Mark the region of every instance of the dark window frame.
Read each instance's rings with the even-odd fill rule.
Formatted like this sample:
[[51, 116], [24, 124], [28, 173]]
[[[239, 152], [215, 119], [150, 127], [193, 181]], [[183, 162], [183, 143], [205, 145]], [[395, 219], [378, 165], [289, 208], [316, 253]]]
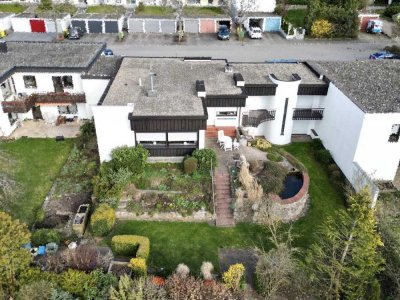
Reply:
[[[235, 111], [217, 111], [216, 113], [216, 117], [237, 117], [238, 113], [237, 110]], [[228, 114], [229, 113], [234, 113], [232, 114]], [[221, 114], [222, 112], [223, 114]], [[226, 114], [224, 114], [225, 112]]]
[[66, 76], [62, 76], [62, 83], [64, 88], [67, 89], [72, 89], [74, 88], [73, 77], [70, 75], [64, 75]]
[[[37, 83], [35, 75], [23, 75], [23, 79], [25, 88], [29, 88], [36, 89], [37, 87]], [[28, 78], [30, 78], [33, 84], [27, 84]]]
[[[68, 105], [60, 105], [57, 107], [58, 109], [59, 114], [63, 115], [67, 114], [71, 114], [74, 115], [78, 114], [78, 109], [77, 104], [72, 104]], [[65, 107], [67, 111], [66, 113], [64, 112], [60, 112], [60, 107]], [[75, 112], [71, 111], [71, 107], [74, 107], [75, 108]]]
[[[391, 130], [391, 134], [389, 136], [388, 142], [392, 143], [396, 143], [399, 142], [400, 138], [400, 124], [393, 124]], [[398, 128], [396, 133], [395, 129], [396, 125]]]

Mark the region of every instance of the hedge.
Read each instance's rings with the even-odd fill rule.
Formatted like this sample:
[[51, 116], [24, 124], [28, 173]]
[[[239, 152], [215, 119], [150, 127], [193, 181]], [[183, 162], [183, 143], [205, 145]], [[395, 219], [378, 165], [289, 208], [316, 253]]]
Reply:
[[148, 238], [144, 236], [130, 235], [117, 235], [112, 238], [111, 243], [111, 247], [114, 254], [121, 256], [134, 256], [136, 250], [136, 256], [134, 257], [147, 259], [149, 255], [150, 251], [150, 242]]
[[93, 235], [98, 236], [103, 236], [109, 233], [113, 227], [115, 223], [115, 211], [109, 205], [105, 204], [100, 204], [93, 214], [91, 218], [91, 228]]

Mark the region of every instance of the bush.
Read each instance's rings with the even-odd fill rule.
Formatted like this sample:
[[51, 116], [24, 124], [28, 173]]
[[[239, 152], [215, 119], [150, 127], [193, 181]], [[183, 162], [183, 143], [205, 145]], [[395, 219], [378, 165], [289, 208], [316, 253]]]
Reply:
[[83, 299], [109, 299], [109, 292], [111, 287], [117, 285], [117, 279], [114, 275], [105, 273], [98, 269], [93, 271], [89, 275], [89, 283], [85, 287], [83, 295]]
[[136, 258], [132, 258], [128, 266], [132, 269], [134, 275], [135, 275], [138, 277], [142, 277], [147, 275], [147, 269], [146, 260], [143, 258], [138, 257]]
[[313, 22], [311, 29], [311, 34], [313, 37], [322, 38], [330, 37], [330, 36], [332, 32], [333, 28], [332, 24], [328, 21], [323, 19], [321, 19]]
[[57, 231], [53, 229], [39, 229], [35, 231], [34, 231], [31, 237], [31, 241], [34, 246], [45, 245], [49, 243], [53, 243], [60, 244], [61, 237]]
[[333, 160], [331, 156], [330, 151], [326, 149], [321, 149], [323, 150], [318, 150], [315, 154], [317, 160], [322, 163], [327, 165], [331, 163]]
[[134, 175], [142, 174], [147, 163], [147, 159], [149, 155], [148, 150], [144, 148], [140, 145], [134, 147], [129, 147], [125, 146], [114, 149], [111, 154], [111, 164], [114, 171], [118, 171], [120, 169], [126, 169], [130, 171]]
[[393, 53], [400, 55], [400, 46], [393, 45], [391, 46], [387, 46], [383, 49], [390, 52]]
[[283, 190], [284, 186], [284, 181], [288, 172], [286, 168], [275, 162], [267, 161], [265, 164], [264, 170], [258, 175], [260, 181], [260, 185], [261, 185], [265, 193], [270, 193], [279, 194]]
[[400, 13], [400, 4], [394, 3], [396, 4], [392, 4], [386, 7], [383, 13], [383, 15], [387, 17], [392, 18], [392, 16], [397, 14]]
[[66, 270], [68, 271], [62, 273], [60, 276], [60, 284], [61, 288], [68, 292], [77, 296], [82, 296], [84, 292], [85, 288], [89, 283], [90, 279], [90, 275], [85, 273], [86, 272], [70, 269]]
[[66, 259], [69, 267], [79, 270], [86, 271], [86, 272], [91, 271], [97, 268], [99, 263], [99, 253], [95, 246], [88, 245], [79, 245], [76, 249], [70, 250], [66, 253]]
[[257, 148], [258, 149], [262, 151], [266, 151], [270, 148], [272, 147], [271, 143], [264, 139], [258, 138], [252, 142], [252, 146]]
[[196, 158], [192, 157], [188, 157], [184, 162], [184, 172], [187, 174], [191, 174], [195, 173], [197, 169], [198, 161]]
[[331, 174], [336, 171], [340, 171], [340, 168], [334, 163], [332, 163], [328, 165], [328, 170], [330, 174]]
[[311, 142], [311, 146], [314, 151], [318, 151], [319, 150], [324, 149], [324, 147], [322, 142], [318, 137], [317, 139], [313, 139]]
[[198, 160], [198, 169], [202, 172], [209, 172], [212, 164], [213, 169], [217, 167], [217, 160], [216, 153], [211, 149], [198, 149], [193, 152], [192, 156]]
[[245, 268], [243, 264], [237, 264], [231, 265], [227, 271], [223, 273], [223, 280], [226, 286], [234, 291], [238, 291], [242, 286], [244, 280]]
[[190, 270], [188, 266], [182, 263], [178, 265], [175, 271], [176, 275], [180, 277], [181, 278], [185, 278], [189, 276], [190, 272]]
[[203, 262], [201, 267], [201, 271], [202, 277], [206, 280], [212, 280], [213, 278], [212, 272], [214, 268], [213, 264], [210, 262]]
[[279, 153], [275, 152], [270, 152], [268, 153], [267, 154], [267, 159], [274, 162], [282, 162], [283, 160], [282, 156]]
[[122, 256], [135, 256], [138, 258], [142, 258], [147, 259], [149, 255], [150, 251], [150, 242], [148, 238], [143, 236], [131, 235], [117, 235], [112, 238], [111, 243], [111, 247], [114, 253], [114, 254]]
[[17, 294], [16, 299], [19, 300], [50, 300], [52, 295], [53, 289], [52, 285], [48, 282], [43, 280], [39, 281], [36, 281], [25, 285], [21, 287], [21, 288]]
[[91, 227], [92, 233], [96, 236], [103, 236], [109, 233], [113, 227], [115, 223], [115, 211], [109, 205], [105, 204], [100, 204], [93, 214], [91, 218]]

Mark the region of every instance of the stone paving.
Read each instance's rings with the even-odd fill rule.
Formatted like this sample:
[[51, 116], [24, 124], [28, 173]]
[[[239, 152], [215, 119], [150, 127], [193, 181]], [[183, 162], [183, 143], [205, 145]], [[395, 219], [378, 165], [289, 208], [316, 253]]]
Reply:
[[80, 126], [82, 125], [82, 122], [80, 121], [69, 122], [65, 124], [61, 124], [57, 126], [53, 124], [49, 124], [42, 120], [26, 120], [21, 123], [21, 126], [16, 129], [9, 137], [17, 139], [22, 137], [37, 138], [54, 138], [57, 136], [63, 136], [66, 138], [75, 138], [79, 133]]

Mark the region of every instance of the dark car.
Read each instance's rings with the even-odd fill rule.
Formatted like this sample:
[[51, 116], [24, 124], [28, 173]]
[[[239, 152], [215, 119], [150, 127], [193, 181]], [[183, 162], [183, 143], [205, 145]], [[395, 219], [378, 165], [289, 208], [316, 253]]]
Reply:
[[108, 57], [113, 57], [114, 55], [113, 51], [110, 49], [104, 49], [102, 53], [103, 56]]
[[377, 52], [370, 55], [369, 58], [374, 60], [391, 59], [400, 59], [400, 55], [399, 54], [395, 54], [388, 51], [379, 51], [381, 52]]
[[83, 33], [80, 27], [69, 27], [68, 30], [68, 39], [80, 39], [83, 35]]
[[226, 25], [221, 25], [219, 28], [219, 30], [217, 34], [218, 38], [218, 39], [223, 40], [229, 40], [230, 38], [230, 31]]

